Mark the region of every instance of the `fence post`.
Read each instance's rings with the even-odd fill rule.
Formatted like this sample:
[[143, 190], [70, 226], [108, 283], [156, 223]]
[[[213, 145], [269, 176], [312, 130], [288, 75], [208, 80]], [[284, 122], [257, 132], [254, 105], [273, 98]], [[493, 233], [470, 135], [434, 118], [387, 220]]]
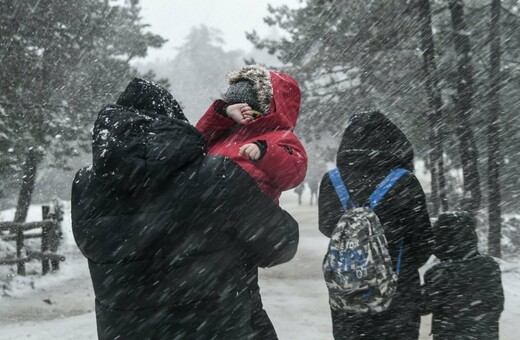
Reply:
[[[58, 251], [60, 240], [62, 236], [61, 223], [63, 220], [63, 210], [59, 200], [54, 199], [50, 206], [42, 206], [42, 216], [43, 220], [51, 220], [57, 223], [54, 225], [42, 228], [42, 253], [49, 252], [55, 253]], [[59, 270], [60, 260], [53, 258], [50, 259], [42, 258], [42, 270], [43, 276], [50, 271], [49, 262], [53, 272]]]
[[[21, 259], [22, 257], [22, 252], [24, 240], [24, 236], [23, 229], [19, 228], [16, 232], [17, 235], [16, 240], [16, 253], [17, 259]], [[17, 271], [18, 275], [19, 275], [26, 276], [25, 263], [24, 261], [20, 261], [17, 265]]]
[[[50, 232], [49, 243], [51, 252], [56, 253], [58, 250], [59, 245], [61, 236], [61, 231], [57, 224], [56, 226], [54, 226]], [[50, 260], [53, 272], [58, 271], [59, 269], [60, 260], [54, 258]], [[61, 223], [62, 222], [56, 221], [57, 223]]]
[[[44, 253], [48, 251], [49, 247], [49, 240], [50, 232], [49, 227], [43, 225], [42, 229], [41, 248], [41, 252]], [[43, 257], [41, 258], [42, 268], [42, 275], [46, 275], [49, 271], [50, 270], [49, 261], [47, 258]], [[50, 207], [48, 206], [43, 205], [42, 208], [42, 220], [44, 221], [49, 219], [49, 215]]]
[[[58, 199], [54, 199], [52, 205], [53, 203], [53, 209], [51, 217], [56, 223], [55, 227], [51, 231], [51, 236], [49, 240], [50, 250], [51, 252], [56, 253], [58, 250], [59, 246], [62, 236], [62, 226], [61, 226], [63, 219], [64, 212], [63, 210], [63, 206]], [[54, 257], [51, 261], [52, 271], [59, 271], [60, 261]]]

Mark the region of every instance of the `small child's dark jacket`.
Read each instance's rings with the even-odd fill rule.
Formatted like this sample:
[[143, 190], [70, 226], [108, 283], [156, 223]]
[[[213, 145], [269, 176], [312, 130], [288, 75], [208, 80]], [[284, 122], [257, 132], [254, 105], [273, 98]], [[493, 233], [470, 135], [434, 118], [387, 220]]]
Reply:
[[498, 321], [503, 308], [504, 300], [499, 266], [490, 256], [478, 255], [468, 259], [450, 262], [441, 263], [428, 270], [425, 275], [425, 297], [428, 302], [427, 309], [433, 314], [432, 325], [432, 332], [435, 339], [498, 339]]
[[[444, 261], [434, 266], [425, 273], [424, 297], [426, 313], [432, 313], [432, 332], [434, 340], [445, 339], [499, 339], [499, 329], [498, 322], [503, 309], [504, 299], [500, 270], [499, 266], [492, 257], [478, 254], [477, 249], [476, 235], [472, 224], [456, 223], [444, 228], [440, 227], [443, 240], [437, 237], [439, 251], [436, 255], [441, 257]], [[447, 241], [451, 239], [453, 246], [447, 247], [441, 243]], [[439, 231], [438, 224], [434, 229], [437, 235]], [[441, 214], [439, 222], [443, 219]]]

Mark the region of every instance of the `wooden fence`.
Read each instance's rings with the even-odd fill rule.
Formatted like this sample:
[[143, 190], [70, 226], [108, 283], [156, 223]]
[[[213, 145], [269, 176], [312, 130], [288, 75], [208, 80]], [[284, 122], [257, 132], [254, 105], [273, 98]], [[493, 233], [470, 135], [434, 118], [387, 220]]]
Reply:
[[[42, 221], [25, 223], [7, 222], [0, 222], [0, 238], [6, 241], [16, 241], [16, 257], [6, 258], [0, 258], [0, 265], [17, 265], [17, 272], [20, 276], [26, 274], [25, 266], [26, 262], [36, 259], [41, 260], [42, 266], [42, 275], [47, 274], [51, 268], [55, 271], [59, 270], [59, 265], [60, 261], [64, 261], [65, 257], [56, 253], [58, 249], [61, 237], [61, 223], [63, 214], [59, 207], [42, 206]], [[24, 240], [32, 238], [41, 238], [41, 250], [39, 251], [24, 249]], [[24, 233], [34, 229], [41, 229], [41, 233]], [[4, 235], [3, 231], [10, 231]]]

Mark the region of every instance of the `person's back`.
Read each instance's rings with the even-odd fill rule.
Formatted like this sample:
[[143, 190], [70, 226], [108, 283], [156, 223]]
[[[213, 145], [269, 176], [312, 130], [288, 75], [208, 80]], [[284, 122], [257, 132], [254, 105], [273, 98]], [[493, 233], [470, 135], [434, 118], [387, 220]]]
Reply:
[[[433, 237], [424, 194], [420, 185], [413, 173], [413, 148], [406, 136], [389, 120], [381, 112], [368, 112], [353, 116], [345, 130], [338, 150], [336, 163], [343, 181], [355, 203], [359, 206], [365, 205], [378, 184], [387, 176], [392, 169], [403, 168], [409, 171], [390, 190], [374, 209], [383, 226], [388, 245], [390, 255], [396, 268], [402, 241], [403, 247], [402, 258], [396, 293], [388, 310], [377, 314], [354, 314], [332, 309], [333, 334], [335, 339], [415, 339], [418, 335], [420, 320], [419, 302], [420, 292], [420, 281], [417, 269], [426, 262], [432, 251]], [[319, 209], [319, 229], [325, 236], [330, 237], [344, 211], [328, 175], [325, 173], [320, 186], [318, 199]]]
[[[79, 171], [74, 181], [72, 192], [72, 215], [74, 236], [81, 251], [88, 259], [96, 300], [96, 315], [99, 339], [213, 338], [252, 337], [251, 316], [252, 304], [248, 289], [247, 274], [243, 265], [245, 258], [256, 266], [268, 266], [287, 261], [295, 254], [297, 243], [297, 223], [258, 189], [253, 180], [229, 159], [222, 157], [205, 157], [205, 142], [200, 133], [179, 115], [170, 117], [143, 109], [137, 110], [119, 104], [102, 109], [94, 126], [93, 166]], [[250, 221], [262, 220], [264, 228], [252, 227]]]
[[436, 248], [435, 255], [443, 261], [429, 269], [425, 274], [424, 297], [426, 311], [432, 313], [432, 333], [434, 339], [499, 339], [499, 320], [503, 307], [504, 300], [500, 269], [497, 263], [492, 257], [478, 253], [474, 219], [468, 213], [462, 212], [441, 213], [434, 227], [436, 238]]

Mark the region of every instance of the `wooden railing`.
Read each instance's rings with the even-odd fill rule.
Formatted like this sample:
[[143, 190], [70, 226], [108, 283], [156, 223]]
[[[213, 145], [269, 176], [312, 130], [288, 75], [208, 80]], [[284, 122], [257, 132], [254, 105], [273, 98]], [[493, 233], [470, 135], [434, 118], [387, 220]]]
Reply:
[[[16, 257], [4, 258], [0, 258], [0, 265], [17, 265], [17, 273], [24, 276], [26, 272], [25, 267], [26, 262], [36, 259], [40, 260], [42, 264], [42, 275], [47, 274], [51, 268], [55, 271], [59, 270], [59, 263], [65, 260], [65, 257], [56, 253], [58, 249], [61, 237], [61, 228], [62, 212], [57, 208], [53, 209], [54, 213], [49, 214], [50, 206], [42, 206], [42, 221], [25, 223], [7, 222], [0, 222], [0, 238], [5, 241], [16, 241]], [[24, 240], [33, 238], [41, 238], [41, 251], [38, 251], [26, 249], [24, 253]], [[35, 229], [41, 229], [41, 233], [33, 233], [27, 234], [24, 232]], [[4, 235], [3, 231], [10, 231]]]

